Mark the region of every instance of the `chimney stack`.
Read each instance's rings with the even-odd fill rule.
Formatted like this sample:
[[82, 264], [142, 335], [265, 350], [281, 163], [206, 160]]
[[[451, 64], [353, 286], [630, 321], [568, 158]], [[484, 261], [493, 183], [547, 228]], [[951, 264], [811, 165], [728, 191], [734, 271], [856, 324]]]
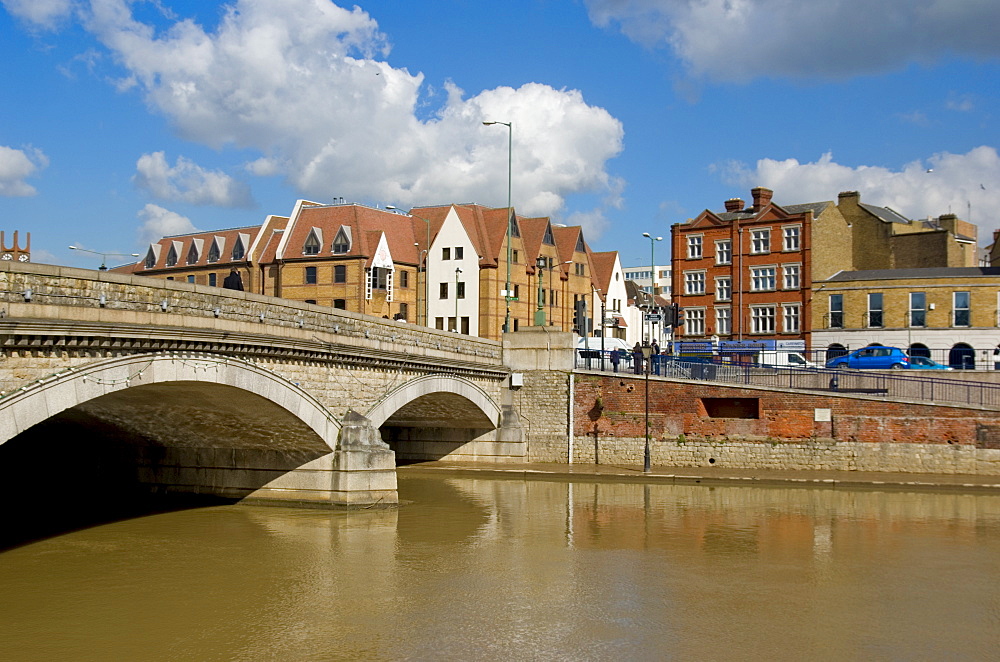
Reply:
[[770, 204], [773, 194], [773, 190], [758, 186], [752, 189], [751, 191], [753, 198], [753, 210], [755, 213], [760, 211], [764, 207]]
[[744, 206], [744, 201], [739, 198], [732, 198], [725, 201], [725, 208], [726, 212], [738, 212], [742, 210]]

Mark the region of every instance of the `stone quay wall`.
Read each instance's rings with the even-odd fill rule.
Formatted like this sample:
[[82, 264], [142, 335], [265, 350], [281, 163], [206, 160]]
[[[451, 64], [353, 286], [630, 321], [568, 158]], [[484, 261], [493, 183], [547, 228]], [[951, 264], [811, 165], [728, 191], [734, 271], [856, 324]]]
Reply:
[[[1000, 426], [995, 411], [977, 408], [901, 402], [862, 396], [831, 396], [771, 389], [649, 379], [649, 430], [652, 466], [687, 467], [715, 466], [744, 469], [871, 471], [989, 475], [1000, 475]], [[574, 453], [576, 462], [642, 465], [645, 440], [645, 384], [643, 378], [620, 375], [576, 374], [574, 392]]]

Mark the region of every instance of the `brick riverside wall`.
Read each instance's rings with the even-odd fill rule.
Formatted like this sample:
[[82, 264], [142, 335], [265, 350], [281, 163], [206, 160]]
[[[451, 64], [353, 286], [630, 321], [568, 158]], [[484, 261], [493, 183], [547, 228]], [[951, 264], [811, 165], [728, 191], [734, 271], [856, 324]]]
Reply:
[[[770, 390], [695, 384], [652, 379], [649, 383], [651, 456], [654, 466], [723, 466], [733, 468], [816, 469], [1000, 475], [1000, 429], [994, 412], [968, 408], [905, 403], [855, 397], [835, 397]], [[644, 444], [645, 394], [643, 379], [620, 376], [576, 375], [574, 421], [577, 462], [641, 464]], [[708, 416], [701, 398], [758, 399], [759, 419], [713, 418]], [[831, 409], [831, 422], [815, 422], [816, 409]]]

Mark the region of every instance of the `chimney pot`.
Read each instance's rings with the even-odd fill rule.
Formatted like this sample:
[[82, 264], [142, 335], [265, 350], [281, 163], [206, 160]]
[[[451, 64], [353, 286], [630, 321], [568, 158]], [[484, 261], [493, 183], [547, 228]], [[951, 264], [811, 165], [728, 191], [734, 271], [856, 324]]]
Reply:
[[753, 211], [758, 212], [770, 203], [774, 192], [770, 189], [762, 187], [756, 187], [751, 190], [753, 198]]

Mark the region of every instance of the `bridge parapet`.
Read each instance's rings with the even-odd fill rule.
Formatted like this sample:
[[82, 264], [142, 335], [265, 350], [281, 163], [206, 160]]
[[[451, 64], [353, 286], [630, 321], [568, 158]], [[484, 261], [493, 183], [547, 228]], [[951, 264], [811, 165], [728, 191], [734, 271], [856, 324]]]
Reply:
[[430, 328], [256, 294], [200, 285], [129, 275], [39, 264], [1, 262], [0, 267], [0, 317], [12, 320], [46, 319], [67, 322], [89, 322], [175, 329], [179, 328], [236, 334], [281, 336], [292, 341], [344, 344], [373, 351], [387, 351], [411, 356], [498, 368], [502, 366], [502, 350], [499, 342]]

